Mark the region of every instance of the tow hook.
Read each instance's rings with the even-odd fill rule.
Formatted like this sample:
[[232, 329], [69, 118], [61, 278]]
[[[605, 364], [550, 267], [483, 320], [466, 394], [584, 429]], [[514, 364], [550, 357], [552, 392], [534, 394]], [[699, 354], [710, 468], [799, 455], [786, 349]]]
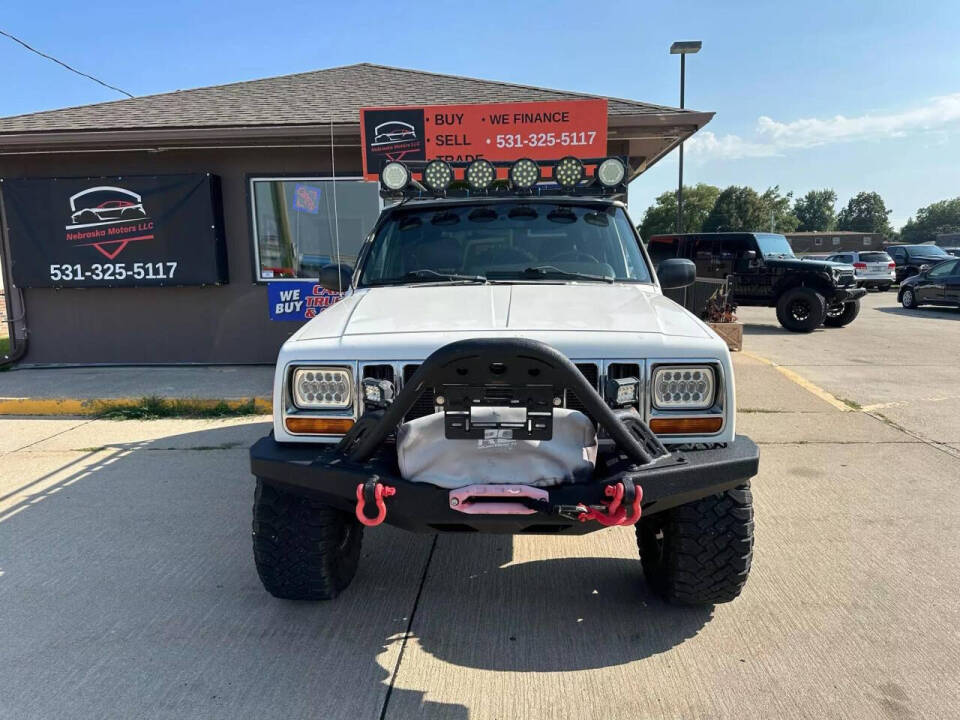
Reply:
[[604, 526], [627, 525], [636, 524], [641, 515], [642, 488], [634, 483], [632, 479], [628, 477], [621, 482], [606, 486], [604, 493], [610, 500], [603, 503], [605, 509], [589, 508], [581, 504], [577, 507], [582, 510], [578, 518], [580, 522], [595, 520]]
[[[385, 503], [385, 498], [395, 495], [397, 490], [393, 487], [381, 484], [375, 477], [363, 483], [358, 484], [356, 489], [357, 501], [355, 514], [359, 522], [366, 526], [371, 527], [382, 524], [386, 516], [387, 511]], [[378, 512], [374, 518], [368, 517], [365, 511], [370, 504], [375, 504]]]

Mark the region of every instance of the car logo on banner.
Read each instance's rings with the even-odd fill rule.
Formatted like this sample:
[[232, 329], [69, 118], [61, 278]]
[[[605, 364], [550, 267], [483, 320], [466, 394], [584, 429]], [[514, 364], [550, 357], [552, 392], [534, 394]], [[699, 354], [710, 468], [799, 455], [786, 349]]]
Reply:
[[424, 141], [424, 112], [422, 108], [398, 108], [394, 109], [370, 110], [363, 114], [363, 135], [365, 143], [365, 156], [372, 167], [378, 168], [382, 164], [389, 161], [408, 160], [422, 160], [426, 157]]
[[69, 197], [70, 214], [69, 222], [65, 227], [67, 240], [81, 246], [90, 246], [112, 261], [131, 243], [154, 239], [154, 224], [149, 217], [139, 194], [116, 186], [96, 186], [81, 191]]

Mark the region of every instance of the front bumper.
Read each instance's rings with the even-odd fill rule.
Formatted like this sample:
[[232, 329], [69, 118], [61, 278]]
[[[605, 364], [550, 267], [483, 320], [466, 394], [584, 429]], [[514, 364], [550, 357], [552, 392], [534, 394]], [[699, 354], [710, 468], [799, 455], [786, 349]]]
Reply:
[[[386, 442], [377, 454], [360, 463], [348, 460], [332, 446], [278, 444], [270, 434], [255, 443], [250, 451], [252, 473], [262, 480], [291, 492], [312, 496], [353, 515], [357, 502], [357, 487], [372, 479], [397, 489], [396, 494], [388, 500], [385, 522], [413, 532], [455, 532], [584, 534], [602, 528], [597, 522], [581, 522], [553, 511], [537, 511], [526, 515], [466, 514], [450, 507], [450, 490], [429, 484], [405, 481], [400, 475], [395, 463], [395, 447]], [[743, 483], [758, 472], [759, 448], [746, 436], [737, 436], [734, 442], [722, 448], [673, 453], [648, 465], [631, 469], [630, 474], [642, 489], [642, 513], [648, 515], [730, 489]], [[604, 502], [604, 489], [618, 478], [618, 467], [601, 468], [599, 463], [592, 481], [545, 488], [553, 508], [578, 505], [595, 506]]]
[[829, 300], [830, 304], [844, 303], [859, 299], [867, 295], [867, 289], [860, 287], [849, 287], [838, 289], [835, 293]]
[[[554, 348], [530, 339], [476, 339], [453, 342], [428, 356], [385, 410], [368, 410], [337, 446], [279, 445], [272, 435], [261, 439], [250, 449], [252, 473], [262, 480], [294, 492], [311, 495], [341, 510], [357, 512], [358, 519], [382, 521], [419, 532], [453, 531], [515, 533], [583, 533], [598, 529], [612, 519], [620, 498], [631, 498], [629, 518], [636, 522], [636, 508], [650, 514], [735, 487], [758, 472], [758, 448], [746, 436], [722, 447], [685, 453], [668, 451], [635, 411], [612, 410], [571, 361]], [[520, 465], [513, 477], [505, 478], [515, 490], [496, 484], [454, 489], [404, 480], [398, 468], [394, 433], [426, 387], [443, 395], [445, 437], [439, 440], [483, 440], [492, 434], [519, 440], [549, 441], [552, 437], [553, 408], [564, 392], [573, 392], [602, 432], [601, 451], [590, 479], [541, 489], [533, 486], [539, 478], [526, 476]], [[469, 408], [489, 405], [526, 409], [525, 422], [489, 422], [473, 418]], [[369, 514], [376, 489], [393, 488], [386, 503], [377, 498], [377, 518]]]

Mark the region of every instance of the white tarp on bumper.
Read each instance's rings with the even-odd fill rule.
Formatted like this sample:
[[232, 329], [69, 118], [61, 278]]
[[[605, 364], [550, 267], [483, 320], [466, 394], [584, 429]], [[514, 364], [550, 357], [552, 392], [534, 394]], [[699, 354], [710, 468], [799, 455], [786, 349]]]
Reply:
[[597, 449], [596, 431], [590, 420], [578, 411], [558, 408], [553, 410], [553, 436], [550, 441], [514, 440], [509, 430], [488, 430], [484, 439], [445, 439], [444, 413], [436, 413], [404, 423], [399, 430], [397, 440], [398, 463], [402, 476], [409, 481], [427, 483], [450, 489], [476, 484], [521, 484], [545, 487], [589, 479], [596, 461]]

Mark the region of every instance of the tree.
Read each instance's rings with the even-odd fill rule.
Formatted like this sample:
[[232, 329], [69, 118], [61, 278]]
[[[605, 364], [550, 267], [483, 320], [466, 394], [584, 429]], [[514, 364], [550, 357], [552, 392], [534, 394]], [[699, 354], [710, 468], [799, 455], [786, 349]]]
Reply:
[[911, 217], [903, 227], [901, 233], [905, 243], [922, 243], [936, 240], [937, 235], [943, 233], [960, 232], [960, 196], [954, 199], [937, 202], [918, 210], [916, 220]]
[[[683, 231], [688, 232], [696, 232], [700, 231], [720, 192], [720, 188], [699, 182], [695, 187], [684, 186], [683, 195]], [[639, 230], [642, 238], [646, 239], [654, 235], [675, 232], [677, 215], [677, 196], [675, 191], [667, 191], [658, 196], [655, 201], [645, 212]]]
[[707, 232], [716, 232], [742, 230], [754, 230], [760, 227], [762, 209], [759, 196], [752, 188], [741, 186], [729, 186], [721, 192], [703, 225], [703, 230]]
[[796, 231], [800, 220], [789, 210], [793, 192], [781, 196], [779, 186], [773, 186], [765, 191], [760, 197], [762, 220], [761, 225], [755, 229], [766, 229], [772, 232], [787, 233]]
[[793, 213], [799, 221], [798, 230], [803, 231], [825, 231], [833, 229], [836, 219], [835, 205], [837, 200], [837, 195], [832, 189], [810, 190], [804, 197], [797, 200], [794, 205]]
[[883, 200], [877, 192], [861, 192], [851, 198], [846, 207], [839, 214], [837, 220], [837, 229], [841, 230], [888, 235], [892, 232], [888, 217], [892, 211], [887, 209]]
[[761, 195], [751, 188], [740, 186], [730, 186], [721, 192], [703, 226], [703, 231], [710, 232], [737, 231], [771, 231], [771, 217], [773, 221], [773, 232], [791, 232], [797, 228], [798, 220], [790, 211], [791, 194], [781, 195], [778, 186], [771, 187]]

